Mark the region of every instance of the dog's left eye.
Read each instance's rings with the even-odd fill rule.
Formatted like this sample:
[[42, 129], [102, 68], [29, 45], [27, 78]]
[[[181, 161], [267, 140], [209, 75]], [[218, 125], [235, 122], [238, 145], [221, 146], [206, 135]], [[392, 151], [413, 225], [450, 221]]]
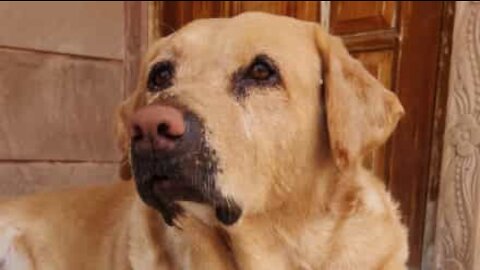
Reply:
[[172, 84], [174, 73], [174, 68], [173, 64], [169, 61], [166, 61], [157, 63], [153, 66], [148, 77], [148, 82], [147, 87], [150, 92], [157, 92], [165, 89], [173, 85]]
[[279, 70], [272, 59], [266, 55], [260, 54], [255, 57], [248, 67], [243, 67], [233, 74], [232, 78], [233, 86], [232, 92], [236, 98], [240, 100], [248, 96], [252, 89], [256, 89], [277, 87], [282, 85], [282, 79]]
[[273, 76], [276, 75], [276, 72], [272, 65], [263, 57], [257, 57], [251, 65], [248, 70], [246, 74], [248, 78], [253, 79], [259, 81], [264, 81], [269, 79]]

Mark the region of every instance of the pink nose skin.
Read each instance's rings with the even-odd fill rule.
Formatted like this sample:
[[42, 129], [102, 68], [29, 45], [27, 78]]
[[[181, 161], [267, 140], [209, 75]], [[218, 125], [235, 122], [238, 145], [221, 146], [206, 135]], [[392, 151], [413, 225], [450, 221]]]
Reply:
[[186, 128], [183, 113], [174, 107], [155, 104], [140, 109], [134, 114], [131, 120], [131, 133], [133, 146], [137, 149], [146, 150], [166, 151], [171, 150], [175, 147], [175, 141], [184, 135]]

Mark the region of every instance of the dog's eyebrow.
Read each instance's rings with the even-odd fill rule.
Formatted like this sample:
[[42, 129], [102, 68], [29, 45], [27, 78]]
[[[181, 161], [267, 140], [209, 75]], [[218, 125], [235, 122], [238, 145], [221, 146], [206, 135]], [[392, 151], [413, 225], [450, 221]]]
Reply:
[[[283, 86], [283, 81], [280, 70], [278, 66], [274, 60], [266, 54], [261, 53], [254, 56], [248, 65], [239, 67], [231, 76], [232, 93], [236, 99], [240, 101], [245, 99], [250, 93], [249, 89], [256, 88], [279, 88]], [[263, 80], [259, 80], [251, 77], [250, 71], [251, 72], [253, 67], [258, 64], [263, 65], [269, 69], [270, 75], [269, 77]]]

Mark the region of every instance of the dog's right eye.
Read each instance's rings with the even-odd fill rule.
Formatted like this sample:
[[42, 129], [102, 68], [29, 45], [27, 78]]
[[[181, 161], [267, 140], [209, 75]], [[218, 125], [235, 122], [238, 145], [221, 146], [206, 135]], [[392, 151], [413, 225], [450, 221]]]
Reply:
[[156, 92], [161, 91], [173, 85], [174, 70], [175, 72], [173, 64], [169, 61], [163, 61], [165, 62], [160, 62], [156, 64], [152, 67], [148, 77], [148, 81], [147, 85], [149, 92]]

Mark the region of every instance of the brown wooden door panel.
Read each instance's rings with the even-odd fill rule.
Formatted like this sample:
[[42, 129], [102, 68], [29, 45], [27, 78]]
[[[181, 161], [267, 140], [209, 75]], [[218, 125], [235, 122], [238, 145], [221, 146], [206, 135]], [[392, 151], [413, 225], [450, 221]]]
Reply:
[[402, 2], [401, 25], [403, 35], [399, 48], [398, 68], [396, 72], [395, 89], [406, 110], [406, 114], [393, 136], [389, 167], [390, 167], [389, 188], [396, 199], [401, 202], [400, 208], [405, 222], [409, 226], [410, 256], [410, 265], [420, 267], [421, 262], [427, 198], [427, 191], [429, 179], [430, 159], [432, 143], [433, 120], [435, 104], [435, 97], [437, 93], [437, 72], [439, 68], [439, 61], [443, 2], [429, 2]]
[[[225, 1], [162, 1], [154, 3], [154, 12], [161, 13], [160, 20], [155, 27], [158, 27], [163, 35], [169, 34], [192, 20], [201, 18], [218, 17], [230, 17], [248, 11], [260, 11], [283, 15], [288, 15], [306, 20], [315, 21], [319, 21], [320, 15], [320, 2], [316, 1]], [[156, 36], [160, 33], [153, 33]]]
[[283, 15], [287, 15], [305, 20], [315, 21], [319, 21], [320, 17], [320, 1], [232, 1], [232, 10], [231, 15], [235, 15], [247, 11], [261, 11], [276, 14]]
[[331, 31], [336, 34], [351, 34], [361, 32], [386, 29], [393, 28], [395, 25], [396, 12], [398, 4], [396, 1], [331, 1]]
[[218, 1], [164, 1], [160, 2], [155, 2], [154, 8], [155, 12], [161, 13], [160, 20], [157, 26], [161, 33], [153, 33], [160, 36], [169, 34], [180, 28], [182, 26], [195, 19], [217, 17], [228, 17], [230, 13], [230, 5], [228, 2]]

